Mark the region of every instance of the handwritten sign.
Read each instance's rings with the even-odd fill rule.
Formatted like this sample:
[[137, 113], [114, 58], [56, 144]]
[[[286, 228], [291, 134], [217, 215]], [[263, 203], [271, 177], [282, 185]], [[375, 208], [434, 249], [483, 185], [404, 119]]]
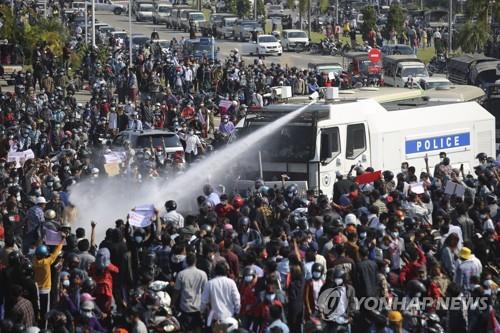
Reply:
[[60, 232], [51, 230], [49, 229], [45, 229], [45, 244], [48, 245], [59, 245], [61, 242], [62, 238]]
[[148, 226], [150, 225], [155, 214], [155, 212], [154, 205], [141, 205], [143, 206], [138, 206], [133, 210], [129, 212], [129, 221], [130, 225], [143, 228]]
[[7, 162], [15, 162], [16, 164], [16, 168], [18, 168], [22, 167], [27, 160], [35, 158], [34, 152], [30, 149], [27, 149], [29, 150], [18, 152], [20, 151], [9, 151], [8, 155], [7, 156]]

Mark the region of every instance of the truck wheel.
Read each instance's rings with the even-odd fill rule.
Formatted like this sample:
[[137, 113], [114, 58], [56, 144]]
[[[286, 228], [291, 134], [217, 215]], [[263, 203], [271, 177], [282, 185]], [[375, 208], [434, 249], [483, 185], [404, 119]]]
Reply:
[[117, 15], [121, 15], [123, 11], [121, 8], [115, 8], [113, 11], [114, 14]]

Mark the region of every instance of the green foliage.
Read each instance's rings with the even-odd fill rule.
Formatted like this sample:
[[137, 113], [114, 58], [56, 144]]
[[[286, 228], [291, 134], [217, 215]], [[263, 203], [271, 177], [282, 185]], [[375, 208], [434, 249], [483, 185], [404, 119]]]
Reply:
[[236, 14], [241, 18], [250, 15], [252, 7], [251, 2], [248, 0], [236, 0], [235, 3], [235, 14]]
[[26, 64], [30, 64], [34, 47], [38, 43], [44, 41], [55, 55], [60, 58], [62, 55], [62, 50], [64, 45], [68, 39], [69, 34], [59, 19], [55, 18], [44, 18], [31, 11], [31, 18], [30, 20], [28, 12], [17, 13], [13, 17], [10, 6], [2, 5], [0, 8], [0, 14], [3, 19], [3, 25], [0, 31], [0, 38], [8, 40], [17, 44], [22, 50], [24, 54]]
[[398, 34], [402, 33], [404, 28], [404, 16], [403, 11], [400, 5], [396, 3], [393, 3], [390, 8], [388, 15], [387, 23], [385, 27], [384, 34], [387, 39], [392, 28], [394, 28]]
[[476, 18], [480, 20], [482, 19], [486, 20], [487, 11], [487, 7], [484, 0], [469, 0], [466, 2], [465, 13], [466, 17], [469, 19]]
[[366, 6], [360, 11], [363, 15], [363, 23], [361, 27], [361, 32], [364, 40], [367, 40], [368, 36], [368, 34], [372, 28], [375, 29], [376, 27], [376, 12], [373, 6]]
[[475, 24], [469, 19], [459, 32], [458, 37], [458, 43], [461, 47], [462, 51], [466, 53], [476, 53], [482, 51], [489, 37], [488, 30], [488, 26], [484, 20], [477, 21]]
[[262, 0], [256, 0], [257, 2], [257, 16], [265, 16], [265, 8], [264, 1]]
[[329, 0], [320, 0], [319, 6], [321, 14], [322, 13], [326, 13], [328, 9], [329, 5]]

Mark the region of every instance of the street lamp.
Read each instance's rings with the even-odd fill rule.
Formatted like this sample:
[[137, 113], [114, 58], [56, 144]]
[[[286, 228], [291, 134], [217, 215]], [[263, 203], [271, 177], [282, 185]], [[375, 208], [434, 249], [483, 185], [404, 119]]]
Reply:
[[133, 0], [129, 0], [128, 6], [129, 18], [128, 16], [129, 24], [129, 67], [133, 66], [132, 65], [132, 17], [131, 8], [132, 10], [131, 1]]
[[92, 47], [95, 48], [96, 48], [96, 41], [95, 36], [96, 38], [95, 25], [95, 0], [92, 0]]
[[452, 6], [453, 0], [449, 0], [449, 9], [448, 26], [449, 24], [448, 31], [448, 46], [449, 54], [453, 53], [452, 52], [452, 33], [453, 35], [452, 19], [453, 15], [451, 14], [453, 13], [452, 8], [453, 10]]

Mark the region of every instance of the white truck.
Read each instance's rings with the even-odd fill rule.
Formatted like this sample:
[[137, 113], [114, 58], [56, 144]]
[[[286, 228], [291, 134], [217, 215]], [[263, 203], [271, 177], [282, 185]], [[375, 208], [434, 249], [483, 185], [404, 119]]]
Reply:
[[[427, 154], [431, 168], [439, 162], [439, 153], [444, 151], [450, 159], [453, 167], [459, 168], [462, 163], [467, 174], [477, 163], [475, 156], [482, 151], [489, 156], [495, 156], [495, 118], [486, 110], [475, 102], [454, 103], [428, 107], [389, 111], [373, 100], [363, 100], [357, 102], [337, 104], [314, 104], [291, 122], [279, 129], [271, 136], [262, 140], [254, 151], [249, 153], [248, 160], [236, 186], [240, 189], [248, 189], [256, 179], [262, 176], [269, 186], [280, 183], [282, 173], [290, 176], [290, 182], [296, 183], [301, 189], [317, 189], [331, 197], [337, 172], [347, 174], [353, 165], [372, 166], [376, 171], [383, 170], [400, 171], [401, 162], [406, 161], [415, 167], [418, 174], [426, 169], [424, 158]], [[298, 105], [273, 105], [247, 115], [236, 135], [242, 137], [298, 108]]]
[[424, 63], [414, 55], [392, 55], [383, 57], [384, 79], [384, 84], [387, 85], [397, 87], [404, 87], [413, 82], [417, 83], [421, 79], [429, 79], [429, 74]]

